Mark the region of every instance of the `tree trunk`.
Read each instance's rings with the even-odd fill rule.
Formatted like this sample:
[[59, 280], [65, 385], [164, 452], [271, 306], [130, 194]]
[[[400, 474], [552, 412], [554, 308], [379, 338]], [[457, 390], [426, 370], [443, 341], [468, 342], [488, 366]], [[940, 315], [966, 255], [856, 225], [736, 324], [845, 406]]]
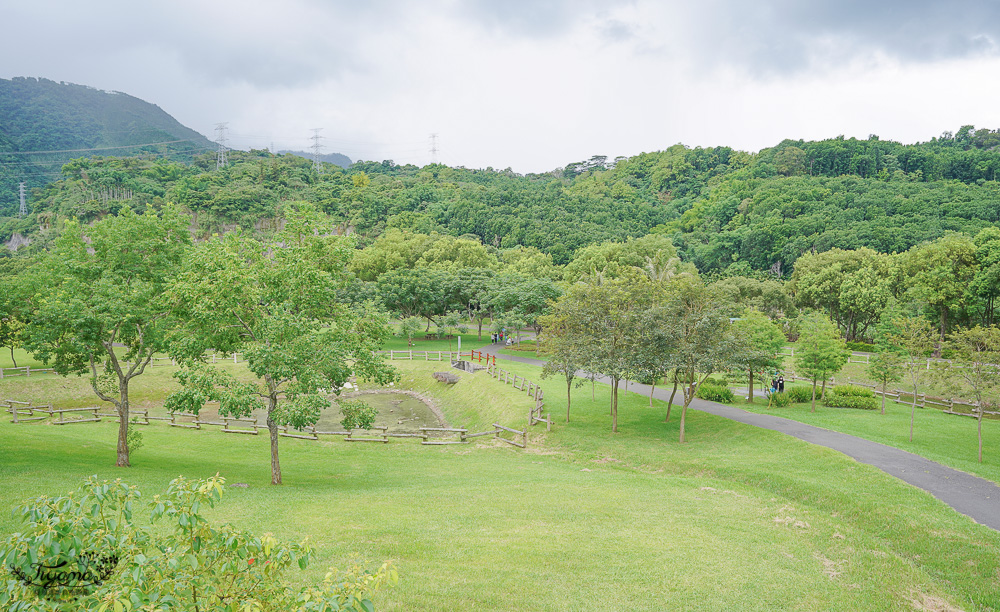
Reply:
[[117, 456], [116, 467], [130, 467], [129, 450], [127, 443], [127, 438], [129, 419], [128, 380], [120, 381], [120, 402], [117, 408], [119, 419], [119, 429], [117, 447]]
[[481, 317], [478, 322], [478, 341], [482, 342], [482, 334], [483, 320]]
[[983, 463], [983, 405], [981, 402], [979, 405], [979, 417], [975, 420], [978, 421], [976, 428], [978, 432], [979, 436], [979, 463]]
[[[277, 405], [277, 397], [273, 390], [268, 399], [268, 410], [266, 422], [270, 437], [271, 464], [272, 478], [271, 485], [278, 485], [282, 484], [282, 479], [278, 451], [278, 427], [272, 417]], [[268, 383], [270, 387], [270, 379]]]
[[887, 384], [883, 382], [882, 389], [881, 414], [884, 415], [885, 413], [885, 396], [887, 388]]
[[612, 378], [612, 409], [611, 413], [612, 419], [612, 429], [613, 433], [617, 433], [617, 419], [618, 387], [620, 380], [616, 378]]
[[14, 357], [14, 350], [12, 345], [10, 349], [11, 360], [13, 364], [13, 367], [16, 368], [18, 367], [16, 363], [16, 361]]
[[566, 376], [567, 386], [567, 403], [566, 422], [569, 423], [570, 421], [570, 415], [571, 393], [571, 386], [573, 378], [572, 376]]
[[673, 378], [674, 378], [673, 390], [668, 401], [667, 413], [666, 414], [665, 422], [669, 422], [670, 415], [672, 406], [678, 386], [678, 372], [679, 371], [675, 370]]
[[747, 401], [750, 405], [754, 403], [754, 374], [753, 369], [749, 369], [749, 396]]
[[817, 382], [816, 379], [813, 379], [811, 405], [811, 412], [815, 412], [816, 387]]
[[654, 379], [653, 385], [652, 383], [649, 398], [649, 407], [652, 408], [653, 406], [653, 397], [655, 390], [656, 383]]
[[978, 461], [981, 465], [982, 461], [982, 450], [983, 446], [982, 431], [983, 407], [980, 402], [979, 408], [979, 412], [977, 420], [978, 442]]
[[913, 392], [911, 412], [910, 433], [909, 441], [912, 443], [913, 439], [914, 421], [917, 402], [917, 387], [915, 384]]

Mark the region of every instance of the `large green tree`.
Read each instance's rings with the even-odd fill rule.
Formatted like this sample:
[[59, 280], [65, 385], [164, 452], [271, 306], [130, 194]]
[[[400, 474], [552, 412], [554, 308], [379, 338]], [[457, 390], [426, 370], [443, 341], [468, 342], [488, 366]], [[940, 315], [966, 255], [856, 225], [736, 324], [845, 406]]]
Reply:
[[[336, 287], [348, 277], [346, 266], [354, 252], [352, 241], [331, 234], [327, 221], [304, 204], [291, 212], [284, 231], [275, 241], [264, 243], [243, 232], [233, 232], [198, 246], [172, 284], [168, 292], [183, 326], [172, 343], [172, 352], [189, 366], [178, 374], [184, 388], [167, 399], [167, 408], [197, 413], [207, 400], [220, 401], [220, 413], [244, 418], [262, 409], [270, 436], [272, 484], [282, 483], [278, 451], [278, 428], [285, 425], [300, 429], [315, 424], [330, 403], [329, 393], [338, 394], [352, 375], [381, 384], [392, 381], [396, 372], [375, 353], [389, 333], [386, 318], [369, 310], [337, 302]], [[206, 350], [241, 354], [256, 381], [245, 383], [227, 371], [203, 364]]]
[[782, 358], [779, 353], [787, 341], [781, 329], [764, 314], [755, 310], [746, 310], [740, 318], [733, 323], [736, 333], [741, 335], [747, 344], [746, 360], [743, 364], [744, 369], [748, 374], [748, 386], [749, 392], [748, 403], [754, 403], [754, 374], [764, 372], [768, 370], [773, 371], [780, 367]]
[[31, 273], [37, 275], [39, 291], [32, 299], [33, 310], [30, 322], [22, 332], [24, 347], [62, 375], [89, 373], [93, 390], [99, 398], [114, 405], [119, 417], [119, 427], [116, 466], [128, 466], [129, 389], [132, 380], [143, 373], [155, 354], [165, 349], [167, 332], [171, 325], [169, 304], [164, 295], [166, 287], [179, 268], [190, 243], [189, 222], [170, 206], [159, 212], [148, 209], [141, 215], [127, 208], [88, 227], [69, 221], [54, 248]]
[[840, 370], [846, 363], [850, 354], [837, 328], [827, 316], [818, 312], [805, 315], [802, 319], [800, 327], [800, 336], [795, 347], [796, 369], [807, 376], [812, 382], [811, 410], [815, 413], [816, 388], [819, 381], [823, 381], [823, 392], [825, 392], [826, 379]]
[[926, 305], [935, 314], [938, 321], [939, 341], [943, 342], [949, 327], [949, 315], [965, 307], [969, 294], [968, 289], [976, 275], [978, 268], [976, 256], [976, 246], [970, 237], [958, 234], [950, 234], [934, 241], [914, 247], [903, 255], [904, 269], [908, 278], [907, 291], [915, 300]]
[[749, 345], [743, 337], [734, 330], [725, 308], [715, 291], [705, 286], [699, 278], [685, 275], [669, 284], [662, 306], [650, 312], [653, 341], [662, 345], [663, 349], [656, 351], [664, 356], [664, 371], [674, 370], [676, 379], [680, 382], [683, 395], [679, 437], [681, 443], [685, 442], [686, 413], [702, 383], [714, 372], [743, 368], [749, 357]]

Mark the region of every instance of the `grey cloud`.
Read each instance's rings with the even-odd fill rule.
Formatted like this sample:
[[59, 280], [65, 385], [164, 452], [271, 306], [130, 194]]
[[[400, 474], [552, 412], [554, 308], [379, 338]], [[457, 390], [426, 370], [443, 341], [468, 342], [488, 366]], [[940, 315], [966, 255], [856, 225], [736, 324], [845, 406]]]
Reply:
[[484, 27], [504, 34], [519, 37], [545, 37], [558, 35], [565, 32], [581, 19], [591, 14], [594, 9], [616, 2], [601, 2], [597, 0], [471, 0], [461, 4], [457, 12], [467, 19]]
[[892, 0], [881, 2], [874, 0], [824, 0], [805, 2], [793, 0], [769, 0], [750, 4], [735, 0], [720, 0], [706, 5], [696, 24], [695, 46], [701, 47], [702, 59], [714, 64], [736, 64], [758, 73], [784, 73], [800, 71], [877, 52], [904, 62], [923, 62], [997, 52], [1000, 39], [1000, 3], [969, 0], [936, 1], [928, 0]]

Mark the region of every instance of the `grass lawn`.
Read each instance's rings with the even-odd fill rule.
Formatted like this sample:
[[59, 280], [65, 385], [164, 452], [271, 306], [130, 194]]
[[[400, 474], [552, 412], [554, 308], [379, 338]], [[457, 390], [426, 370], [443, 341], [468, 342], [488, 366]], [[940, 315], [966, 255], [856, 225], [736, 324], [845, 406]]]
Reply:
[[[321, 580], [327, 565], [343, 566], [354, 559], [395, 559], [402, 581], [375, 601], [379, 610], [831, 610], [1000, 609], [1000, 534], [971, 522], [925, 493], [832, 451], [701, 413], [688, 414], [688, 444], [677, 444], [677, 416], [663, 424], [663, 408], [631, 392], [621, 399], [618, 434], [610, 434], [607, 386], [574, 388], [572, 422], [565, 424], [564, 388], [559, 379], [540, 380], [538, 368], [508, 363], [503, 366], [544, 385], [556, 424], [548, 435], [540, 426], [532, 429], [527, 452], [485, 438], [469, 446], [425, 447], [407, 439], [373, 445], [281, 439], [283, 487], [269, 486], [267, 437], [228, 436], [215, 429], [188, 432], [157, 423], [144, 428], [145, 442], [128, 470], [113, 468], [115, 424], [46, 425], [0, 423], [0, 533], [18, 529], [8, 509], [33, 495], [64, 493], [86, 476], [125, 477], [152, 495], [178, 474], [196, 477], [220, 473], [232, 483], [247, 483], [250, 487], [229, 489], [213, 515], [242, 527], [294, 540], [310, 536], [320, 555], [306, 572], [290, 574], [292, 581]], [[531, 400], [479, 372], [448, 388], [429, 377], [442, 363], [394, 362], [402, 371], [402, 385], [435, 396], [451, 424], [473, 426], [497, 420], [521, 427]], [[0, 395], [17, 399], [29, 394], [89, 405], [73, 378], [36, 377], [3, 381]], [[159, 368], [137, 380], [136, 396], [155, 409], [169, 390], [171, 368]]]

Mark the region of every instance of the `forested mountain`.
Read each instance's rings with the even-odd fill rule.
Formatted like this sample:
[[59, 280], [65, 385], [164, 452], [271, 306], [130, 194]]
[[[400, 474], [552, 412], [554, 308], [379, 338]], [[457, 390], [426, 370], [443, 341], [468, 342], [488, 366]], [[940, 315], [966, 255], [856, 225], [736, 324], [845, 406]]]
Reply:
[[[872, 137], [866, 140], [836, 138], [815, 142], [787, 141], [753, 155], [726, 147], [689, 148], [682, 145], [611, 161], [599, 156], [548, 173], [520, 175], [508, 170], [453, 168], [437, 164], [421, 167], [384, 162], [356, 162], [346, 170], [326, 163], [317, 173], [310, 160], [292, 155], [273, 155], [267, 151], [232, 152], [228, 166], [217, 171], [214, 154], [197, 157], [189, 164], [161, 158], [104, 158], [74, 161], [63, 168], [63, 179], [31, 195], [32, 216], [0, 225], [0, 238], [6, 239], [13, 231], [37, 232], [39, 227], [57, 227], [59, 219], [76, 216], [87, 222], [115, 212], [123, 205], [178, 203], [192, 212], [201, 235], [238, 225], [261, 228], [276, 226], [286, 201], [312, 201], [368, 244], [389, 228], [472, 237], [491, 247], [535, 246], [561, 265], [571, 261], [578, 249], [591, 244], [659, 233], [671, 240], [683, 261], [695, 264], [702, 273], [745, 274], [771, 270], [788, 277], [797, 258], [806, 253], [865, 247], [892, 254], [955, 231], [972, 236], [1000, 221], [999, 132], [966, 127], [924, 143], [905, 145]], [[102, 193], [125, 194], [120, 197], [94, 197]]]
[[[23, 180], [29, 188], [42, 186], [58, 177], [61, 166], [71, 159], [85, 155], [89, 149], [100, 149], [94, 153], [106, 155], [127, 155], [152, 154], [183, 160], [216, 146], [202, 135], [182, 125], [157, 106], [120, 92], [108, 92], [80, 85], [24, 77], [8, 80], [0, 79], [0, 208], [0, 214], [9, 215], [18, 210], [17, 186]], [[34, 151], [59, 151], [59, 153], [38, 154]], [[149, 146], [135, 146], [149, 143], [168, 143]]]

